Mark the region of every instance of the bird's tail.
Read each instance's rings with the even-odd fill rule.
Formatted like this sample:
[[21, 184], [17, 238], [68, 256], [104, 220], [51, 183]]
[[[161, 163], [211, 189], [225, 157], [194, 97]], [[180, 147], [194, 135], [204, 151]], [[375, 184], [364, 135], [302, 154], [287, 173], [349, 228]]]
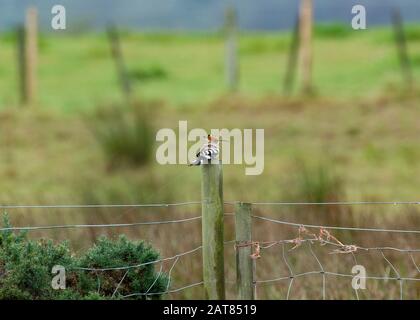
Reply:
[[189, 164], [187, 165], [190, 166], [199, 166], [201, 164], [201, 160], [200, 159], [196, 159], [196, 160]]

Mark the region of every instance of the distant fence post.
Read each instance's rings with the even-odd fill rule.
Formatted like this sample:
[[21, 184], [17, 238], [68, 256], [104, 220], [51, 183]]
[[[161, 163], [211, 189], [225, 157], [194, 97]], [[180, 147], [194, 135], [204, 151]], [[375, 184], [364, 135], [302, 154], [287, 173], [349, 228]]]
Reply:
[[251, 214], [252, 208], [250, 203], [239, 203], [235, 205], [235, 210], [236, 256], [237, 289], [237, 296], [238, 300], [254, 300], [254, 296], [253, 261], [251, 257], [252, 251], [251, 240], [252, 242], [252, 225]]
[[234, 7], [228, 7], [225, 13], [225, 17], [226, 51], [226, 79], [228, 88], [230, 92], [234, 92], [238, 90], [239, 76], [238, 54], [237, 45], [237, 15]]
[[299, 28], [300, 30], [299, 21], [299, 14], [296, 19], [292, 36], [292, 40], [290, 46], [289, 53], [284, 81], [284, 94], [289, 95], [292, 91], [293, 85], [295, 77], [299, 47]]
[[401, 68], [402, 73], [406, 88], [411, 90], [413, 81], [412, 71], [409, 56], [408, 58], [406, 39], [404, 31], [403, 21], [400, 10], [398, 8], [394, 8], [392, 12], [392, 18], [394, 29], [396, 46], [398, 51]]
[[309, 95], [313, 93], [312, 76], [312, 39], [313, 17], [313, 0], [301, 0], [300, 7], [299, 17], [300, 49], [300, 55], [302, 75], [302, 93], [305, 95]]
[[202, 234], [203, 256], [203, 278], [205, 295], [206, 299], [222, 300], [225, 299], [224, 257], [224, 220], [223, 197], [223, 184], [222, 163], [202, 164]]
[[27, 102], [26, 78], [25, 73], [26, 75], [25, 46], [25, 29], [24, 25], [19, 25], [16, 30], [17, 50], [17, 57], [19, 85], [19, 93], [20, 101], [21, 105], [25, 105]]
[[24, 85], [23, 87], [25, 91], [24, 98], [25, 104], [30, 105], [34, 104], [36, 100], [37, 92], [37, 74], [38, 52], [38, 13], [36, 7], [29, 7], [26, 12], [25, 33], [24, 40], [25, 38], [24, 51], [24, 65], [23, 63], [24, 70], [22, 74], [24, 78]]
[[107, 33], [110, 45], [112, 56], [115, 62], [117, 72], [122, 90], [125, 97], [129, 100], [131, 96], [132, 90], [131, 82], [125, 65], [124, 58], [122, 53], [120, 40], [119, 36], [118, 31], [115, 26], [111, 25], [107, 27]]

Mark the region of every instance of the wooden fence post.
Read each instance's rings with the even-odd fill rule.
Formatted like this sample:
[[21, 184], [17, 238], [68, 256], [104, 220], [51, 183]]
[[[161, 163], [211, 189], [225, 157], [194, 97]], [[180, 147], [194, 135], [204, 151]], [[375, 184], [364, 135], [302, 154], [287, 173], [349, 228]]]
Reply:
[[313, 93], [312, 76], [312, 54], [313, 56], [312, 47], [313, 7], [313, 0], [301, 0], [300, 7], [299, 18], [300, 28], [299, 26], [300, 38], [300, 57], [301, 61], [302, 81], [302, 93], [305, 95], [309, 95]]
[[119, 36], [118, 31], [115, 26], [107, 26], [107, 33], [110, 44], [111, 52], [113, 58], [115, 62], [117, 72], [123, 93], [125, 97], [129, 100], [131, 96], [132, 90], [131, 81], [125, 65], [125, 64], [121, 48], [121, 45]]
[[223, 184], [222, 163], [202, 164], [202, 225], [203, 265], [203, 276], [205, 296], [206, 299], [219, 300], [225, 299], [224, 257], [224, 221], [223, 198]]
[[29, 7], [26, 12], [25, 33], [25, 64], [24, 62], [25, 71], [23, 72], [25, 81], [24, 90], [25, 88], [25, 103], [29, 105], [33, 105], [35, 103], [37, 95], [37, 74], [38, 52], [38, 13], [36, 7]]
[[295, 77], [299, 47], [299, 16], [297, 16], [292, 36], [292, 39], [289, 51], [289, 53], [284, 81], [284, 94], [288, 95], [291, 94]]
[[[251, 204], [245, 203], [239, 203], [235, 205], [235, 222], [236, 244], [236, 261], [237, 283], [237, 296], [238, 300], [254, 300], [253, 265], [253, 261], [251, 257], [252, 251], [252, 246], [250, 244], [252, 240], [252, 229], [251, 210], [252, 212]], [[248, 244], [245, 246], [240, 246], [244, 244]]]
[[413, 79], [411, 65], [409, 57], [407, 51], [406, 37], [405, 36], [403, 22], [400, 10], [398, 8], [394, 8], [392, 12], [392, 18], [394, 29], [396, 46], [398, 51], [401, 68], [402, 73], [406, 88], [410, 90], [412, 89]]
[[20, 101], [21, 105], [25, 105], [27, 102], [26, 78], [25, 74], [26, 74], [25, 47], [25, 29], [23, 25], [17, 27], [16, 33], [17, 47], [17, 61], [19, 84], [19, 91]]
[[225, 17], [226, 51], [226, 79], [228, 88], [230, 92], [234, 92], [238, 90], [239, 76], [238, 54], [237, 45], [237, 15], [235, 9], [232, 7], [228, 7], [226, 10]]

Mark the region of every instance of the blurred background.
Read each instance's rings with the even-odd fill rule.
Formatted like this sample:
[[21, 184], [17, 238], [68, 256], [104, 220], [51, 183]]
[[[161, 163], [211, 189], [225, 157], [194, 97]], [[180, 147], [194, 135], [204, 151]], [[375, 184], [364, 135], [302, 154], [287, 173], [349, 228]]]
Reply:
[[[0, 24], [1, 28], [8, 28], [22, 21], [22, 12], [29, 4], [35, 4], [45, 13], [41, 19], [41, 25], [48, 31], [50, 24], [49, 14], [53, 5], [60, 4], [65, 6], [69, 15], [69, 22], [68, 30], [93, 29], [101, 29], [110, 21], [116, 22], [119, 26], [136, 30], [143, 29], [154, 30], [158, 29], [163, 30], [173, 29], [188, 30], [217, 30], [223, 22], [223, 13], [227, 5], [234, 5], [240, 13], [239, 24], [241, 28], [251, 30], [268, 30], [288, 29], [292, 28], [299, 5], [299, 1], [265, 0], [257, 3], [251, 0], [215, 0], [211, 1], [177, 0], [160, 0], [152, 2], [145, 0], [124, 0], [121, 4], [111, 0], [63, 0], [59, 2], [51, 0], [38, 1], [22, 0], [17, 1], [9, 0], [3, 0], [0, 6], [2, 10], [2, 20]], [[418, 4], [416, 0], [362, 0], [358, 1], [352, 0], [339, 2], [331, 0], [319, 0], [314, 3], [316, 21], [322, 22], [337, 22], [348, 23], [351, 19], [349, 13], [354, 5], [360, 4], [365, 6], [369, 14], [369, 25], [389, 25], [389, 9], [398, 6], [403, 12], [404, 18], [414, 23], [419, 17]]]
[[[261, 176], [244, 176], [244, 165], [227, 165], [224, 169], [224, 196], [226, 201], [287, 202], [372, 201], [418, 201], [420, 165], [420, 4], [417, 0], [301, 1], [262, 0], [258, 1], [134, 0], [63, 0], [59, 3], [66, 8], [66, 30], [53, 30], [51, 8], [57, 1], [0, 0], [0, 203], [4, 205], [37, 204], [120, 204], [200, 201], [200, 170], [182, 165], [158, 165], [155, 159], [155, 133], [162, 128], [178, 128], [178, 120], [188, 120], [189, 128], [265, 128], [265, 169]], [[294, 207], [283, 209], [265, 208], [264, 212], [304, 223], [336, 224], [417, 229], [420, 225], [418, 206], [362, 206], [347, 208]], [[39, 225], [69, 223], [120, 223], [175, 215], [181, 218], [200, 213], [200, 207], [153, 210], [138, 209], [9, 209], [12, 225]], [[116, 230], [131, 237], [150, 240], [165, 256], [190, 248], [190, 243], [201, 239], [200, 224], [195, 222], [164, 231], [156, 227]], [[110, 231], [91, 230], [32, 233], [34, 237], [45, 236], [60, 240], [69, 239], [76, 250], [89, 246], [98, 235]], [[407, 246], [419, 242], [417, 237], [366, 237], [346, 234], [348, 241], [368, 245], [392, 243]], [[364, 4], [367, 14], [367, 30], [352, 30], [352, 6]], [[294, 234], [296, 230], [261, 227], [254, 232], [267, 240]], [[200, 269], [192, 259], [177, 275], [178, 279], [199, 278]], [[261, 293], [269, 298], [282, 296], [288, 287], [278, 287]], [[397, 291], [371, 291], [373, 298], [385, 298]], [[227, 220], [226, 240], [233, 238], [233, 221]], [[343, 298], [352, 292], [331, 290], [331, 298]], [[312, 297], [303, 284], [296, 297]], [[182, 298], [200, 297], [200, 292], [193, 289]], [[263, 271], [269, 273], [276, 264], [275, 256]], [[411, 297], [419, 297], [419, 285], [410, 289]], [[232, 251], [228, 262], [233, 266]]]

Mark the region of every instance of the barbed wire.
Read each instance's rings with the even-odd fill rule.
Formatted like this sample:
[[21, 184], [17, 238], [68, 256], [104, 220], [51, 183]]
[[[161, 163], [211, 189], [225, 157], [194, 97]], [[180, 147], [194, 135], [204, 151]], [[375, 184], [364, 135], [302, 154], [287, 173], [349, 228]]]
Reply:
[[[300, 277], [307, 275], [315, 274], [320, 275], [330, 275], [334, 276], [354, 278], [356, 276], [353, 274], [346, 274], [334, 272], [326, 271], [310, 271], [306, 272], [294, 274], [293, 276], [285, 276], [273, 279], [259, 280], [254, 281], [257, 283], [266, 283], [292, 279]], [[420, 279], [418, 278], [406, 277], [398, 277], [376, 276], [358, 276], [358, 277], [363, 279], [380, 280], [385, 280], [408, 281], [420, 281]]]
[[[101, 289], [101, 283], [98, 272], [115, 271], [125, 271], [113, 292], [111, 298], [115, 298], [122, 284], [130, 270], [160, 263], [160, 268], [156, 277], [145, 292], [131, 294], [119, 296], [119, 298], [124, 299], [137, 296], [148, 296], [169, 294], [178, 292], [203, 284], [203, 280], [174, 289], [170, 289], [172, 278], [172, 273], [178, 261], [183, 257], [202, 250], [203, 246], [201, 245], [190, 250], [177, 254], [173, 256], [136, 264], [112, 267], [89, 267], [71, 266], [66, 269], [69, 271], [82, 271], [93, 272], [97, 275], [98, 287], [97, 292], [99, 293]], [[111, 228], [158, 225], [183, 223], [192, 221], [201, 220], [202, 216], [195, 216], [190, 218], [167, 220], [152, 221], [129, 223], [88, 224], [69, 224], [41, 226], [7, 227], [0, 228], [0, 232], [15, 231], [28, 231], [77, 228]], [[61, 209], [102, 208], [149, 208], [153, 207], [158, 208], [163, 207], [178, 206], [195, 205], [202, 204], [202, 202], [185, 202], [181, 203], [147, 204], [125, 204], [103, 205], [0, 205], [0, 209]], [[151, 292], [152, 289], [163, 274], [163, 263], [172, 261], [172, 265], [169, 269], [167, 286], [165, 291], [157, 292]], [[235, 242], [235, 240], [224, 241], [224, 245], [230, 244]], [[228, 212], [223, 215], [229, 217], [234, 216], [234, 213]]]
[[167, 224], [182, 223], [201, 219], [201, 216], [196, 216], [194, 217], [174, 220], [154, 221], [146, 222], [126, 223], [122, 223], [118, 224], [114, 223], [106, 224], [74, 224], [60, 225], [42, 226], [38, 226], [30, 227], [32, 226], [18, 227], [10, 227], [0, 228], [0, 232], [7, 231], [23, 231], [46, 230], [55, 229], [78, 228], [108, 228], [123, 227], [127, 227], [147, 225], [156, 225]]
[[[255, 245], [258, 242], [260, 249], [268, 249], [276, 245], [291, 244], [297, 244], [297, 241], [301, 243], [319, 241], [319, 238], [307, 239], [298, 239], [294, 238], [294, 239], [281, 240], [265, 241], [253, 241], [242, 243], [235, 247], [242, 247]], [[354, 246], [353, 249], [358, 249], [353, 251], [340, 251], [342, 252], [349, 253], [357, 251], [357, 250], [372, 251], [390, 250], [405, 253], [419, 253], [420, 249], [404, 249], [392, 247], [367, 247], [352, 245], [342, 245], [328, 241], [323, 238], [323, 243], [345, 249], [351, 246]], [[420, 268], [418, 267], [419, 272], [420, 272]]]
[[[260, 206], [268, 205], [291, 206], [297, 206], [320, 205], [420, 205], [420, 201], [345, 201], [341, 202], [250, 202], [250, 204], [255, 205], [262, 205]], [[235, 204], [239, 202], [230, 202], [230, 204]]]
[[[68, 269], [73, 270], [96, 271], [101, 271], [99, 272], [107, 271], [124, 270], [138, 268], [148, 265], [152, 264], [156, 264], [161, 262], [170, 261], [176, 259], [178, 259], [189, 254], [195, 253], [196, 252], [202, 250], [203, 246], [201, 245], [192, 249], [175, 255], [170, 257], [162, 258], [151, 261], [146, 262], [133, 265], [120, 266], [116, 267], [105, 267], [101, 268], [85, 267], [81, 267], [73, 266]], [[224, 245], [226, 245], [231, 244], [235, 242], [235, 240], [227, 240], [229, 241], [224, 241]]]
[[[135, 265], [125, 266], [120, 267], [100, 268], [74, 267], [70, 268], [70, 270], [88, 271], [95, 272], [107, 271], [126, 270], [126, 271], [119, 282], [112, 295], [112, 298], [115, 297], [122, 283], [126, 277], [129, 270], [135, 268], [139, 268], [147, 265], [161, 263], [160, 269], [157, 273], [156, 277], [152, 283], [149, 287], [145, 292], [135, 293], [120, 296], [119, 298], [124, 299], [137, 296], [146, 296], [161, 295], [179, 292], [187, 289], [201, 285], [205, 282], [201, 281], [183, 286], [175, 289], [169, 289], [172, 281], [172, 273], [174, 269], [180, 258], [193, 253], [202, 249], [204, 246], [199, 246], [191, 250], [166, 258], [156, 260]], [[168, 279], [165, 291], [155, 292], [150, 292], [159, 279], [163, 273], [163, 262], [172, 261], [170, 260], [174, 260], [169, 270], [167, 275]], [[224, 246], [235, 242], [235, 240], [229, 240], [224, 242]], [[234, 281], [225, 281], [228, 282], [237, 283]], [[100, 289], [100, 285], [98, 285], [98, 293]]]
[[162, 295], [166, 294], [179, 292], [189, 288], [201, 285], [205, 282], [201, 281], [199, 282], [198, 282], [184, 286], [180, 288], [168, 290], [160, 292], [148, 293], [135, 293], [123, 296], [120, 298], [127, 298], [135, 296], [147, 296], [158, 295]]
[[[354, 279], [356, 274], [349, 274], [325, 270], [322, 264], [312, 248], [312, 243], [309, 241], [307, 242], [310, 253], [313, 257], [319, 266], [320, 270], [302, 272], [294, 274], [291, 267], [286, 257], [286, 251], [284, 248], [284, 241], [282, 244], [282, 256], [286, 266], [289, 271], [289, 276], [283, 276], [270, 279], [254, 280], [255, 288], [259, 285], [265, 285], [275, 283], [281, 281], [290, 280], [286, 295], [286, 299], [289, 300], [293, 283], [296, 278], [313, 275], [318, 275], [322, 276], [322, 299], [326, 300], [326, 277], [329, 276], [341, 277]], [[403, 300], [403, 290], [404, 282], [408, 282], [411, 281], [416, 282], [420, 281], [420, 278], [408, 277], [401, 276], [397, 269], [384, 254], [383, 251], [380, 251], [383, 258], [395, 273], [397, 277], [375, 275], [371, 276], [365, 275], [358, 275], [358, 279], [387, 281], [398, 281], [400, 286], [399, 293], [400, 291], [400, 299]], [[358, 290], [359, 289], [353, 288], [357, 299], [359, 299]], [[413, 263], [417, 268], [414, 258], [411, 255]]]
[[[236, 248], [251, 246], [255, 251], [249, 256], [256, 261], [262, 256], [261, 250], [266, 250], [281, 245], [282, 249], [282, 257], [285, 265], [288, 271], [288, 275], [267, 279], [262, 279], [258, 280], [254, 278], [254, 287], [256, 291], [257, 286], [265, 285], [288, 280], [289, 284], [287, 288], [286, 299], [288, 300], [290, 297], [294, 280], [301, 277], [315, 275], [322, 276], [322, 286], [321, 290], [322, 299], [326, 300], [326, 284], [327, 276], [341, 277], [354, 279], [356, 275], [330, 271], [326, 269], [312, 248], [314, 243], [318, 243], [322, 246], [329, 245], [339, 249], [332, 250], [329, 254], [339, 253], [352, 255], [356, 264], [358, 263], [355, 254], [359, 250], [370, 251], [379, 251], [383, 259], [396, 276], [384, 275], [358, 275], [358, 279], [389, 281], [398, 281], [400, 299], [403, 300], [404, 287], [404, 283], [412, 281], [416, 282], [420, 281], [420, 278], [409, 276], [402, 276], [396, 267], [385, 254], [384, 251], [389, 250], [410, 254], [409, 255], [417, 273], [420, 275], [420, 269], [414, 258], [413, 254], [420, 253], [420, 249], [405, 249], [390, 247], [364, 247], [356, 245], [347, 245], [343, 243], [326, 230], [324, 226], [320, 227], [319, 235], [312, 233], [306, 229], [306, 225], [296, 224], [299, 228], [297, 237], [293, 239], [270, 241], [253, 241], [238, 243], [234, 244]], [[287, 252], [291, 252], [303, 244], [307, 244], [309, 252], [319, 267], [319, 270], [306, 271], [298, 273], [294, 273], [291, 265], [287, 258]], [[359, 300], [359, 296], [358, 289], [353, 287], [357, 299]], [[286, 244], [294, 245], [291, 249], [285, 250]]]
[[[205, 201], [186, 201], [188, 202], [170, 203], [161, 203], [139, 204], [71, 204], [35, 205], [0, 205], [0, 209], [68, 209], [101, 208], [131, 208], [154, 207], [167, 207], [178, 206], [199, 205], [205, 203]], [[225, 201], [224, 204], [228, 204], [249, 203], [253, 205], [263, 206], [263, 205], [296, 206], [319, 205], [420, 205], [420, 201], [361, 201], [327, 202], [254, 202], [232, 201]]]
[[[286, 280], [290, 281], [287, 290], [286, 299], [290, 298], [295, 278], [313, 275], [322, 276], [322, 299], [326, 299], [326, 285], [327, 277], [333, 277], [354, 278], [354, 274], [349, 274], [329, 271], [322, 263], [312, 248], [314, 243], [318, 243], [323, 246], [328, 245], [335, 248], [329, 254], [351, 254], [357, 264], [355, 253], [361, 251], [378, 251], [395, 276], [386, 275], [360, 276], [359, 278], [388, 281], [399, 281], [400, 289], [400, 298], [403, 298], [404, 282], [413, 281], [420, 281], [420, 278], [401, 275], [398, 270], [386, 256], [384, 251], [392, 251], [409, 254], [416, 271], [420, 274], [420, 267], [416, 262], [413, 255], [419, 253], [420, 249], [414, 248], [400, 248], [388, 246], [366, 247], [353, 244], [344, 244], [326, 230], [341, 230], [371, 232], [380, 232], [414, 234], [420, 234], [420, 230], [407, 230], [376, 228], [368, 228], [333, 226], [325, 226], [290, 222], [252, 214], [252, 218], [265, 221], [299, 228], [299, 234], [297, 238], [292, 239], [269, 241], [254, 241], [238, 243], [234, 240], [225, 241], [224, 245], [234, 243], [236, 248], [250, 246], [254, 249], [250, 257], [255, 261], [261, 257], [261, 250], [266, 250], [281, 245], [283, 259], [288, 271], [288, 275], [269, 279], [254, 279], [254, 287]], [[148, 296], [169, 294], [178, 292], [204, 284], [203, 280], [170, 290], [173, 278], [172, 272], [181, 258], [202, 250], [204, 246], [201, 245], [187, 251], [171, 256], [137, 264], [111, 267], [91, 267], [71, 266], [68, 270], [94, 272], [98, 278], [98, 294], [101, 288], [99, 273], [110, 271], [125, 271], [112, 293], [112, 298], [117, 297], [123, 299], [139, 296]], [[127, 223], [91, 224], [74, 224], [39, 226], [9, 227], [0, 228], [0, 232], [11, 231], [29, 231], [74, 228], [113, 228], [184, 223], [199, 220], [201, 216], [188, 217], [190, 218]], [[201, 205], [204, 201], [191, 201], [191, 202], [148, 204], [123, 204], [103, 205], [99, 204], [85, 205], [0, 205], [0, 209], [48, 209], [52, 208], [56, 209], [107, 208], [162, 208], [176, 206]], [[120, 295], [118, 292], [129, 271], [133, 269], [155, 264], [160, 264], [160, 269], [156, 272], [156, 276], [149, 287], [143, 292]], [[292, 265], [287, 258], [287, 253], [302, 245], [306, 243], [310, 254], [318, 266], [319, 270], [315, 270], [297, 273], [293, 271]], [[338, 205], [418, 205], [420, 202], [414, 201], [395, 201], [391, 202], [256, 202], [250, 203], [254, 205]], [[172, 262], [167, 274], [168, 280], [164, 291], [152, 292], [153, 288], [163, 274], [163, 265], [167, 262]], [[321, 230], [318, 236], [304, 228]], [[236, 216], [234, 212], [228, 212], [223, 215], [229, 217]], [[290, 250], [286, 250], [286, 245], [294, 245]], [[224, 202], [224, 204], [236, 204], [240, 202]], [[354, 289], [357, 299], [359, 299], [358, 290]]]
[[170, 257], [164, 258], [159, 259], [147, 262], [137, 264], [133, 265], [120, 266], [116, 267], [105, 267], [101, 268], [85, 267], [81, 267], [73, 266], [69, 269], [72, 270], [94, 271], [96, 271], [104, 272], [105, 271], [125, 270], [130, 269], [139, 268], [147, 265], [154, 264], [167, 261], [170, 261], [181, 257], [198, 251], [202, 249], [203, 247], [201, 244], [200, 246], [182, 253], [180, 253]]
[[287, 225], [292, 226], [298, 226], [296, 227], [303, 226], [309, 228], [320, 228], [336, 230], [362, 231], [373, 232], [381, 232], [402, 233], [407, 233], [420, 234], [420, 230], [405, 230], [395, 229], [373, 228], [365, 228], [351, 227], [331, 226], [327, 226], [307, 224], [297, 223], [279, 220], [271, 218], [260, 216], [252, 215], [253, 218], [267, 221], [279, 224]]
[[191, 202], [169, 203], [162, 203], [140, 204], [85, 204], [65, 205], [67, 204], [61, 205], [60, 204], [54, 205], [0, 205], [0, 209], [82, 209], [87, 208], [85, 209], [92, 208], [131, 208], [154, 207], [166, 207], [179, 206], [198, 205], [204, 203], [201, 201], [189, 201]]

